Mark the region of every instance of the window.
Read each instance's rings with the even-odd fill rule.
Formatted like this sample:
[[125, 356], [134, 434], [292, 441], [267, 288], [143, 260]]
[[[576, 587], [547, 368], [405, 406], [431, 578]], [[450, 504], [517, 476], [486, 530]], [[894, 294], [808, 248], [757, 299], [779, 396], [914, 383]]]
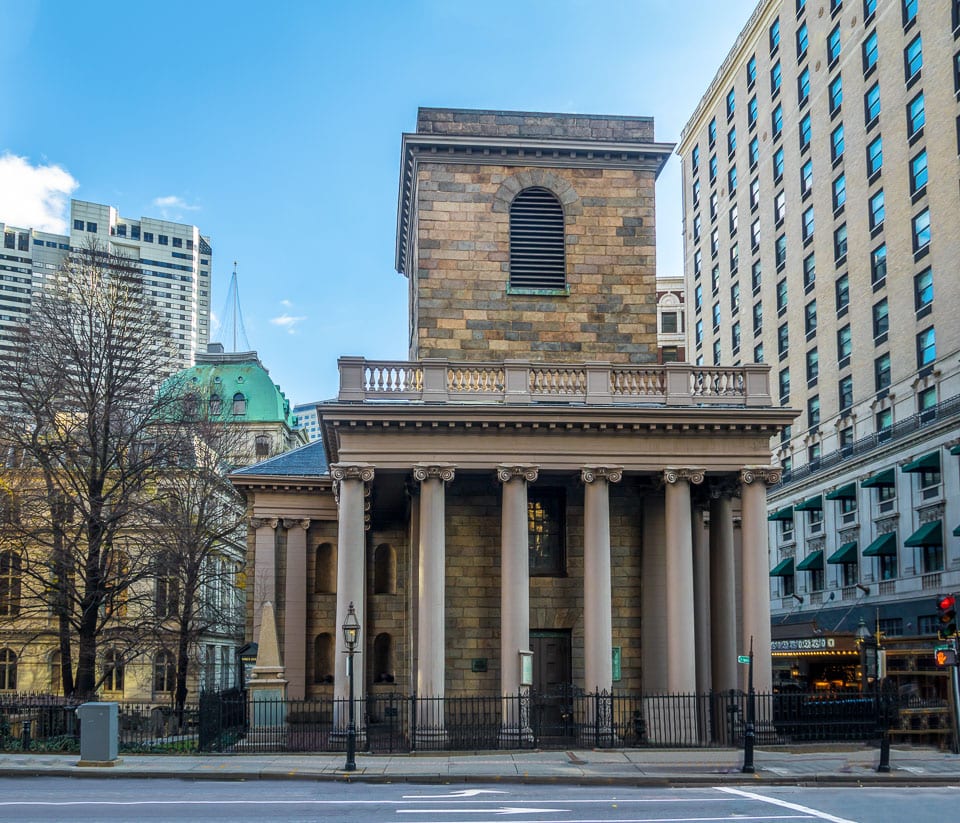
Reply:
[[336, 593], [336, 564], [337, 560], [336, 551], [330, 542], [324, 542], [317, 546], [314, 555], [314, 593], [321, 594]]
[[802, 151], [809, 147], [811, 136], [811, 117], [808, 112], [800, 121], [799, 130], [799, 143], [801, 151]]
[[927, 153], [925, 149], [912, 158], [910, 162], [910, 186], [912, 196], [917, 194], [927, 185], [928, 174]]
[[837, 278], [835, 285], [836, 304], [838, 313], [846, 309], [849, 304], [849, 286], [848, 275], [845, 273]]
[[936, 408], [937, 403], [937, 386], [931, 386], [917, 393], [917, 405], [918, 413], [922, 414], [928, 412]]
[[[851, 424], [839, 430], [839, 444], [842, 452], [847, 455], [852, 447], [854, 442], [854, 428]], [[843, 498], [840, 502], [841, 513], [845, 513], [856, 510], [856, 498], [851, 499]]]
[[728, 172], [728, 184], [729, 194], [732, 195], [735, 193], [737, 186], [737, 171], [736, 166], [731, 166]]
[[733, 117], [735, 110], [735, 90], [731, 88], [726, 97], [726, 113], [728, 120]]
[[788, 367], [780, 371], [778, 378], [780, 397], [781, 403], [785, 403], [789, 400], [790, 392], [790, 372]]
[[773, 54], [778, 49], [780, 41], [780, 26], [779, 19], [776, 19], [769, 28], [769, 39], [770, 53]]
[[86, 231], [92, 233], [97, 233], [98, 229], [98, 226], [96, 222], [92, 222], [88, 221], [86, 224]]
[[883, 188], [869, 198], [869, 221], [871, 230], [879, 229], [883, 224], [885, 217], [885, 201]]
[[754, 95], [748, 102], [748, 127], [752, 129], [755, 125], [758, 118], [758, 105], [756, 96]]
[[814, 285], [816, 276], [815, 257], [815, 253], [811, 252], [803, 261], [803, 280], [805, 290], [808, 290]]
[[698, 172], [699, 168], [700, 152], [699, 145], [693, 147], [691, 155], [691, 163], [692, 171], [694, 174]]
[[719, 285], [719, 265], [715, 265], [712, 270], [711, 275], [711, 289], [713, 294], [715, 295], [718, 293]]
[[[821, 444], [818, 442], [808, 445], [807, 455], [808, 463], [817, 465], [821, 457]], [[822, 519], [814, 521], [812, 516], [821, 514], [818, 512], [810, 511], [810, 520], [811, 524], [815, 523], [819, 524]], [[822, 588], [822, 570], [816, 570], [819, 572], [820, 582], [819, 587], [815, 582], [812, 588]]]
[[4, 234], [4, 248], [11, 249], [15, 248], [16, 237], [15, 232], [10, 231], [6, 231]]
[[159, 650], [154, 659], [153, 690], [154, 694], [161, 694], [173, 692], [175, 688], [175, 680], [176, 669], [173, 655], [168, 650]]
[[834, 251], [835, 261], [838, 265], [846, 258], [847, 248], [847, 229], [846, 224], [843, 224], [834, 231]]
[[786, 262], [786, 236], [782, 234], [775, 240], [775, 257], [776, 265], [778, 270], [785, 266]]
[[7, 691], [16, 691], [17, 687], [17, 655], [9, 648], [0, 649], [0, 690]]
[[718, 195], [715, 191], [711, 193], [710, 200], [710, 216], [711, 220], [715, 220], [717, 215], [718, 201]]
[[254, 439], [255, 443], [255, 456], [259, 459], [265, 459], [270, 455], [271, 447], [271, 439], [269, 434], [257, 434]]
[[871, 281], [875, 286], [885, 280], [887, 267], [887, 251], [885, 243], [874, 249], [871, 253]]
[[841, 48], [840, 29], [839, 24], [833, 28], [828, 36], [827, 43], [827, 56], [829, 65], [833, 66], [839, 58]]
[[176, 616], [179, 603], [179, 579], [168, 566], [160, 572], [156, 579], [155, 590], [155, 602], [156, 618], [163, 620]]
[[788, 354], [789, 348], [789, 332], [788, 323], [783, 323], [778, 328], [778, 356], [782, 359]]
[[760, 219], [758, 218], [752, 222], [750, 232], [751, 248], [754, 252], [759, 248], [760, 240]]
[[931, 326], [917, 334], [917, 367], [922, 368], [931, 364], [936, 360], [936, 344], [935, 329]]
[[712, 307], [712, 313], [714, 332], [719, 328], [721, 320], [721, 312], [719, 303], [714, 303]]
[[782, 179], [784, 168], [784, 157], [783, 148], [779, 147], [773, 154], [773, 162], [774, 182], [777, 183]]
[[716, 118], [712, 118], [708, 126], [708, 139], [710, 148], [713, 148], [716, 142], [717, 128]]
[[842, 361], [849, 358], [852, 352], [852, 337], [850, 324], [840, 327], [837, 333], [838, 360]]
[[907, 104], [907, 123], [908, 137], [911, 139], [919, 135], [925, 123], [925, 106], [923, 93], [921, 92]]
[[816, 298], [807, 303], [805, 307], [805, 332], [808, 337], [814, 333], [815, 333], [817, 326], [817, 309]]
[[819, 374], [819, 363], [818, 348], [813, 348], [806, 353], [806, 367], [808, 388], [816, 384]]
[[878, 135], [874, 140], [869, 143], [867, 147], [867, 168], [868, 176], [872, 178], [881, 171], [883, 160], [882, 137]]
[[676, 312], [663, 312], [661, 315], [661, 332], [667, 334], [678, 333], [678, 317]]
[[808, 48], [808, 32], [806, 23], [804, 22], [797, 30], [796, 34], [797, 50], [797, 59], [800, 60], [805, 56]]
[[232, 404], [233, 414], [237, 416], [244, 415], [246, 414], [246, 397], [241, 393], [239, 392], [234, 395]]
[[703, 339], [703, 322], [701, 319], [697, 319], [695, 326], [695, 341], [697, 346], [702, 345]]
[[835, 212], [844, 206], [846, 199], [846, 193], [845, 174], [842, 173], [833, 180], [833, 207]]
[[751, 284], [753, 292], [756, 293], [759, 291], [762, 280], [762, 275], [761, 264], [759, 259], [752, 264], [751, 280]]
[[[891, 429], [893, 422], [893, 418], [892, 409], [889, 408], [883, 409], [876, 413], [875, 418], [875, 428], [878, 433]], [[883, 492], [883, 488], [879, 491]]]
[[875, 359], [874, 363], [875, 379], [875, 387], [876, 391], [880, 391], [890, 386], [891, 382], [891, 362], [889, 353], [885, 353]]
[[517, 194], [510, 206], [510, 288], [525, 289], [565, 289], [566, 283], [564, 213], [559, 199], [550, 191], [541, 187], [532, 187], [523, 190]]
[[777, 309], [778, 315], [783, 313], [787, 307], [787, 300], [788, 296], [787, 285], [787, 281], [783, 279], [777, 282], [776, 287]]
[[929, 209], [925, 209], [912, 219], [913, 249], [915, 253], [925, 249], [929, 246], [931, 239], [931, 234], [929, 213]]
[[808, 399], [807, 407], [808, 421], [809, 428], [820, 424], [820, 402], [819, 395], [814, 395]]
[[178, 248], [182, 248], [183, 243], [181, 238], [173, 237], [172, 242], [173, 247]]
[[933, 290], [933, 276], [932, 269], [928, 268], [923, 271], [914, 277], [915, 305], [916, 311], [919, 312], [925, 308], [932, 305], [934, 293]]
[[775, 223], [778, 227], [783, 223], [785, 216], [785, 192], [782, 190], [775, 195], [774, 204], [774, 215]]
[[73, 219], [73, 229], [77, 231], [82, 231], [84, 228], [84, 221], [79, 219]]
[[755, 168], [759, 159], [759, 142], [758, 137], [754, 136], [751, 140], [748, 147], [749, 165], [751, 169]]
[[772, 112], [772, 133], [774, 139], [778, 138], [782, 132], [783, 121], [782, 104], [778, 104]]
[[563, 489], [530, 489], [528, 500], [528, 533], [529, 567], [530, 574], [534, 576], [561, 575], [565, 573], [565, 523], [564, 519], [565, 503]]
[[717, 176], [718, 166], [717, 157], [715, 154], [710, 156], [709, 163], [709, 179], [712, 185], [715, 181]]
[[699, 214], [694, 216], [693, 225], [693, 237], [695, 242], [700, 240], [701, 230], [701, 218]]
[[874, 14], [876, 10], [877, 0], [864, 0], [864, 16], [865, 20], [870, 18]]
[[759, 178], [752, 178], [750, 185], [750, 207], [752, 211], [758, 207], [759, 203], [760, 185]]
[[713, 342], [713, 365], [719, 365], [721, 358], [721, 349], [720, 340], [718, 339]]
[[164, 245], [168, 245], [168, 236], [163, 234], [158, 234], [157, 238], [159, 244]]
[[755, 336], [762, 331], [763, 309], [762, 302], [758, 302], [753, 305], [752, 317], [753, 319], [753, 328]]
[[731, 312], [734, 313], [738, 311], [740, 304], [740, 288], [739, 283], [734, 283], [730, 289], [730, 294]]
[[747, 88], [752, 88], [756, 80], [757, 69], [756, 56], [752, 55], [749, 59], [746, 68]]
[[842, 93], [842, 76], [838, 74], [830, 83], [828, 87], [829, 97], [829, 106], [830, 114], [834, 116], [841, 107], [843, 94]]
[[802, 218], [802, 236], [804, 241], [811, 240], [814, 232], [814, 212], [812, 206], [804, 211]]
[[754, 347], [754, 363], [764, 363], [764, 349], [762, 341]]
[[908, 83], [914, 80], [919, 73], [922, 67], [922, 46], [921, 35], [918, 34], [907, 46], [904, 51], [905, 78]]
[[831, 134], [831, 157], [834, 164], [842, 158], [844, 151], [844, 126], [841, 124], [836, 127]]
[[884, 298], [872, 306], [873, 332], [875, 340], [888, 333], [889, 329], [889, 308], [887, 298]]
[[21, 597], [21, 558], [19, 553], [10, 550], [0, 553], [0, 617], [15, 617], [19, 614]]
[[102, 682], [104, 691], [113, 692], [122, 692], [124, 688], [124, 666], [122, 657], [118, 651], [114, 649], [109, 649], [104, 653], [103, 664], [103, 678]]
[[711, 255], [715, 257], [717, 255], [719, 246], [719, 233], [718, 228], [714, 227], [711, 232], [710, 241], [710, 245]]
[[[141, 230], [139, 225], [132, 225], [131, 228], [131, 238], [135, 240], [139, 240], [141, 235]], [[192, 240], [188, 240], [188, 248], [192, 248]]]
[[737, 143], [736, 136], [736, 128], [732, 127], [728, 132], [728, 154], [732, 155], [735, 151]]
[[865, 118], [865, 122], [869, 128], [879, 116], [881, 108], [880, 92], [878, 83], [874, 83], [867, 91], [864, 96]]
[[863, 69], [865, 76], [876, 65], [878, 58], [878, 49], [877, 34], [874, 30], [865, 39], [862, 47], [863, 63]]
[[850, 409], [853, 404], [853, 377], [848, 375], [839, 380], [838, 387], [839, 406], [842, 411]]
[[739, 321], [735, 321], [731, 328], [731, 335], [732, 349], [734, 353], [738, 352], [741, 344], [741, 327]]
[[694, 295], [695, 309], [700, 310], [702, 306], [702, 286], [699, 284], [697, 284], [694, 291]]
[[782, 82], [782, 71], [780, 62], [778, 60], [771, 69], [770, 74], [771, 95], [776, 96], [779, 92]]
[[798, 17], [801, 15], [805, 8], [806, 0], [796, 0], [796, 12]]
[[154, 234], [151, 232], [143, 232], [143, 238], [144, 242], [149, 243], [154, 242]]

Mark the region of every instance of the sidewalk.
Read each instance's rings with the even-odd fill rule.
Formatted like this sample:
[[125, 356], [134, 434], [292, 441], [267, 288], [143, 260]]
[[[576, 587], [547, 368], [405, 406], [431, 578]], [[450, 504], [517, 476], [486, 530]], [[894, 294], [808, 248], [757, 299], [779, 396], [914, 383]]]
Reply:
[[742, 750], [593, 750], [498, 753], [453, 753], [414, 755], [357, 755], [357, 771], [345, 773], [343, 754], [287, 755], [126, 755], [111, 766], [78, 766], [77, 754], [0, 754], [0, 777], [53, 776], [112, 778], [156, 778], [238, 780], [336, 780], [353, 782], [462, 783], [495, 782], [654, 786], [709, 785], [739, 783], [764, 784], [840, 784], [931, 785], [960, 784], [960, 756], [927, 749], [891, 748], [890, 773], [878, 774], [879, 749], [852, 745], [848, 748], [833, 747], [796, 749], [757, 748], [754, 759], [755, 774], [744, 774]]

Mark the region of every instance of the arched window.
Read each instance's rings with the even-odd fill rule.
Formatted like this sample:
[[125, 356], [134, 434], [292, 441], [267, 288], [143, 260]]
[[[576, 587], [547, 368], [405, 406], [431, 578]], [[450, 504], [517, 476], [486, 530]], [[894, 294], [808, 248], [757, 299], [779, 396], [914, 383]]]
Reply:
[[5, 551], [0, 554], [0, 617], [14, 617], [19, 614], [21, 590], [21, 559], [19, 554], [13, 551]]
[[521, 289], [566, 289], [564, 213], [561, 203], [551, 191], [541, 187], [530, 187], [519, 192], [510, 205], [510, 287]]
[[374, 557], [374, 594], [396, 594], [396, 552], [390, 544], [381, 544], [375, 548]]
[[104, 653], [103, 664], [104, 677], [103, 682], [103, 690], [110, 692], [123, 692], [124, 686], [124, 663], [121, 655], [116, 649], [109, 649]]
[[9, 648], [0, 649], [0, 690], [9, 691], [15, 691], [17, 687], [17, 655]]
[[197, 395], [193, 393], [189, 393], [184, 400], [184, 415], [187, 420], [194, 420], [197, 418], [199, 409], [199, 399]]
[[237, 392], [233, 397], [233, 414], [236, 416], [241, 416], [246, 414], [246, 399], [242, 392]]
[[265, 458], [269, 456], [270, 448], [270, 436], [266, 434], [260, 434], [255, 436], [255, 454], [257, 458]]
[[163, 649], [158, 651], [154, 659], [153, 690], [155, 694], [165, 694], [173, 691], [175, 687], [175, 678], [176, 670], [174, 658], [171, 652]]
[[313, 683], [318, 684], [326, 684], [333, 683], [334, 677], [334, 644], [332, 635], [328, 633], [323, 633], [315, 636], [313, 647]]
[[209, 399], [208, 408], [208, 413], [210, 417], [217, 417], [221, 415], [222, 411], [222, 398], [216, 394], [212, 394]]
[[321, 594], [336, 593], [336, 566], [337, 560], [336, 551], [330, 543], [326, 542], [317, 546], [315, 553], [314, 588], [314, 593]]
[[392, 652], [392, 636], [387, 633], [381, 633], [376, 636], [374, 643], [374, 681], [378, 683], [394, 683]]

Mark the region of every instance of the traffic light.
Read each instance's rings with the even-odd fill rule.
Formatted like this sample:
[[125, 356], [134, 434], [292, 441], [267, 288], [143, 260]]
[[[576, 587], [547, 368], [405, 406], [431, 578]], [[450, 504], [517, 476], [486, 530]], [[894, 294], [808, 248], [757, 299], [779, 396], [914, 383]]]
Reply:
[[935, 661], [938, 666], [944, 666], [957, 665], [957, 655], [956, 650], [949, 646], [935, 647]]
[[953, 637], [957, 634], [957, 597], [953, 594], [947, 594], [938, 596], [937, 604], [939, 621], [939, 629], [938, 633], [940, 638], [945, 639]]

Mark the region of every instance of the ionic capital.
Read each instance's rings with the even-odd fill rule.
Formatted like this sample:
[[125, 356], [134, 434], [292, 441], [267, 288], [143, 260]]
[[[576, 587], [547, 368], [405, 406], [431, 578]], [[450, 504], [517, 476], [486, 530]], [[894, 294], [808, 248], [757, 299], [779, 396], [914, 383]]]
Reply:
[[581, 480], [585, 483], [592, 483], [598, 480], [605, 480], [609, 483], [618, 483], [622, 478], [623, 468], [618, 466], [595, 466], [593, 467], [582, 467], [581, 472]]
[[374, 467], [369, 464], [363, 463], [339, 463], [330, 465], [330, 476], [336, 482], [347, 480], [360, 480], [366, 483], [371, 482], [374, 478]]
[[255, 530], [268, 526], [273, 529], [277, 528], [279, 524], [279, 518], [269, 518], [253, 517], [249, 519], [249, 527]]
[[421, 483], [429, 479], [440, 479], [443, 483], [452, 482], [455, 476], [455, 465], [451, 464], [415, 464], [413, 468], [413, 479]]
[[501, 464], [496, 467], [498, 481], [505, 483], [515, 479], [522, 479], [530, 483], [535, 482], [538, 478], [539, 466], [535, 465], [505, 465]]
[[301, 519], [291, 518], [283, 518], [283, 527], [288, 530], [294, 529], [298, 526], [304, 530], [308, 530], [310, 525], [310, 519], [308, 518]]
[[781, 468], [774, 466], [751, 466], [742, 468], [740, 475], [740, 481], [742, 485], [750, 485], [754, 483], [762, 483], [769, 486], [774, 485], [780, 481], [781, 477]]
[[698, 485], [704, 481], [705, 474], [704, 469], [691, 467], [669, 467], [664, 469], [663, 478], [665, 483], [669, 484], [673, 484], [679, 481], [684, 480], [691, 484]]

